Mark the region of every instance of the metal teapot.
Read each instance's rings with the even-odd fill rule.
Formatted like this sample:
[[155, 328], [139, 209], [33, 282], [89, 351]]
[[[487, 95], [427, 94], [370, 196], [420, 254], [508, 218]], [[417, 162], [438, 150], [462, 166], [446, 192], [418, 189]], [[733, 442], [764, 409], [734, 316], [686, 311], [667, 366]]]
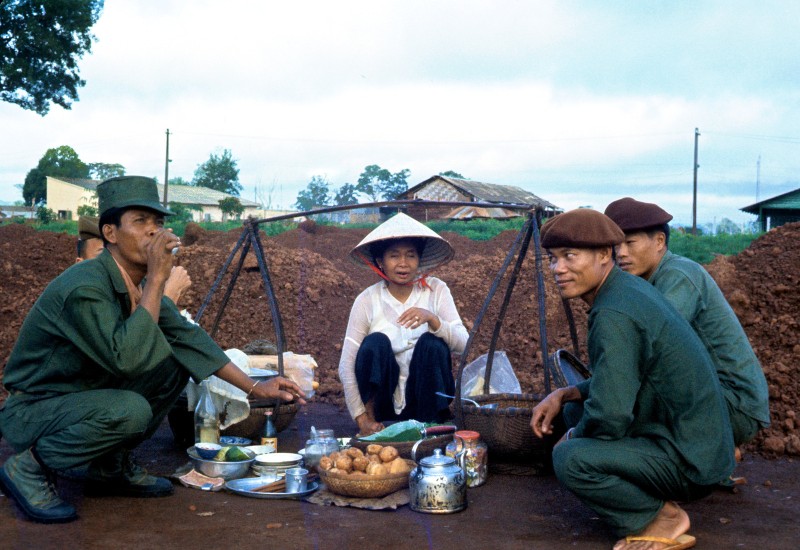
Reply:
[[[466, 478], [464, 474], [464, 462], [465, 456], [463, 452], [455, 458], [444, 455], [440, 449], [435, 449], [433, 455], [420, 460], [418, 466], [413, 469], [409, 476], [410, 508], [416, 512], [442, 514], [458, 512], [466, 508], [467, 504], [466, 495]], [[422, 440], [416, 443], [412, 449], [411, 458], [416, 461], [416, 453], [417, 447]]]

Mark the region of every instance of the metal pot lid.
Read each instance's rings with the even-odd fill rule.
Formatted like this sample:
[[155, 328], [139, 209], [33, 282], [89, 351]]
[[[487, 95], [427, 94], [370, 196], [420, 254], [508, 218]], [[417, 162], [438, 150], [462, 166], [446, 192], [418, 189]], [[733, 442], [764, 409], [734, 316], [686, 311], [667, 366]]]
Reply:
[[456, 463], [454, 458], [442, 454], [441, 449], [434, 449], [433, 455], [426, 457], [420, 460], [420, 465], [431, 468], [442, 467], [453, 465]]

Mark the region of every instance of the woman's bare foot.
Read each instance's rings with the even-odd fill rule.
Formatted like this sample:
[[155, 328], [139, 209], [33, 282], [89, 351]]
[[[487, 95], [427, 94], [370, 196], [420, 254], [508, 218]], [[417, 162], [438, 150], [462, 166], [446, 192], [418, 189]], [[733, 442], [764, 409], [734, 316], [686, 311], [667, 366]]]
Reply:
[[[688, 514], [675, 503], [667, 501], [657, 515], [646, 528], [635, 536], [647, 536], [660, 537], [668, 539], [675, 539], [681, 535], [687, 533], [690, 527], [690, 522]], [[613, 550], [660, 550], [667, 548], [667, 544], [658, 542], [644, 541], [636, 541], [628, 542], [623, 538], [614, 545]]]

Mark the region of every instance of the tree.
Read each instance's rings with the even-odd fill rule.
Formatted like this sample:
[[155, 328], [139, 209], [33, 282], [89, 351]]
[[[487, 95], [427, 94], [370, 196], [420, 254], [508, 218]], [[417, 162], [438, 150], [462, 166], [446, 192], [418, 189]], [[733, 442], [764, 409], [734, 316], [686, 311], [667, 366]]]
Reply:
[[461, 179], [469, 179], [464, 177], [464, 176], [457, 172], [448, 170], [449, 171], [441, 172], [437, 175], [441, 176], [454, 178]]
[[227, 197], [218, 201], [220, 209], [223, 213], [223, 222], [229, 214], [239, 218], [244, 211], [244, 207], [237, 197]]
[[36, 215], [37, 219], [43, 224], [46, 224], [50, 223], [56, 219], [55, 212], [45, 206], [40, 206], [37, 208]]
[[731, 220], [727, 218], [722, 218], [717, 227], [717, 234], [725, 234], [736, 235], [741, 234], [742, 230], [736, 223]]
[[316, 207], [329, 205], [330, 199], [329, 182], [321, 176], [313, 176], [311, 180], [305, 189], [299, 192], [295, 206], [302, 211], [307, 211]]
[[211, 154], [209, 160], [198, 166], [194, 174], [192, 185], [206, 187], [237, 196], [241, 193], [242, 187], [238, 180], [239, 174], [239, 169], [237, 166], [237, 161], [233, 159], [230, 150], [225, 149], [221, 155]]
[[70, 147], [65, 145], [57, 148], [48, 149], [38, 163], [37, 167], [27, 173], [23, 187], [23, 198], [27, 204], [39, 204], [46, 201], [46, 177], [89, 178], [89, 167], [81, 161], [77, 153]]
[[77, 216], [81, 216], [98, 217], [98, 208], [87, 204], [78, 206], [77, 211]]
[[100, 180], [105, 180], [114, 177], [125, 175], [126, 170], [123, 165], [116, 163], [112, 164], [104, 163], [89, 163], [89, 172], [93, 179]]
[[335, 205], [349, 205], [358, 204], [357, 190], [355, 185], [348, 183], [344, 183], [336, 192], [333, 201]]
[[185, 178], [180, 177], [176, 177], [174, 178], [170, 178], [169, 181], [169, 185], [180, 185], [187, 186], [191, 185], [191, 183], [183, 179]]
[[103, 8], [104, 0], [16, 0], [0, 2], [0, 100], [16, 104], [24, 109], [31, 110], [43, 116], [49, 112], [51, 102], [69, 110], [72, 102], [78, 100], [77, 89], [85, 85], [85, 81], [80, 78], [77, 63], [84, 54], [90, 52], [94, 36], [88, 31], [97, 21]]
[[[168, 202], [168, 208], [175, 214], [169, 218], [170, 222], [174, 221], [187, 222], [187, 223], [193, 221], [193, 212], [202, 212], [202, 208], [198, 205], [172, 202]], [[237, 200], [233, 196], [229, 199]], [[172, 184], [172, 179], [170, 179], [170, 183]]]
[[393, 200], [400, 194], [407, 190], [407, 178], [410, 172], [407, 168], [393, 174], [377, 165], [368, 165], [359, 177], [356, 187], [358, 191], [367, 195], [371, 198], [372, 202], [376, 202], [381, 194], [385, 200]]

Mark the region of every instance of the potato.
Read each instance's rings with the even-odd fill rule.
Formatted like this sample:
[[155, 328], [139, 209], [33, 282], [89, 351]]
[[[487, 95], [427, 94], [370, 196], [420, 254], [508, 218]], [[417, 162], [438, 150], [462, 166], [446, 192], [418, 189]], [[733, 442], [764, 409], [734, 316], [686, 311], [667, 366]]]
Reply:
[[391, 462], [387, 464], [389, 473], [394, 474], [406, 473], [410, 472], [411, 468], [402, 457], [398, 457]]
[[341, 470], [338, 469], [334, 467], [328, 470], [328, 474], [336, 476], [346, 475], [349, 473], [348, 472]]
[[341, 453], [338, 451], [334, 451], [328, 455], [331, 460], [335, 463], [336, 459], [339, 458], [339, 457]]
[[371, 444], [367, 446], [367, 454], [371, 455], [375, 455], [379, 454], [383, 447], [381, 445], [377, 444]]
[[356, 447], [350, 447], [345, 451], [346, 455], [353, 459], [360, 457], [362, 457], [364, 454], [361, 449], [360, 449]]
[[369, 475], [384, 475], [388, 472], [383, 464], [375, 463], [371, 463], [367, 466], [366, 473]]
[[335, 466], [337, 469], [345, 471], [349, 473], [353, 469], [352, 460], [351, 458], [345, 455], [340, 455], [335, 462]]
[[367, 460], [371, 463], [376, 463], [380, 464], [381, 462], [379, 455], [375, 454], [370, 454], [366, 456]]
[[322, 470], [329, 470], [334, 466], [334, 462], [328, 456], [324, 456], [320, 458], [319, 464], [319, 468]]
[[370, 463], [369, 459], [362, 455], [353, 459], [352, 466], [354, 471], [365, 472], [367, 467]]
[[386, 463], [391, 462], [397, 458], [399, 454], [396, 448], [392, 446], [386, 446], [380, 451], [379, 456], [382, 462]]

